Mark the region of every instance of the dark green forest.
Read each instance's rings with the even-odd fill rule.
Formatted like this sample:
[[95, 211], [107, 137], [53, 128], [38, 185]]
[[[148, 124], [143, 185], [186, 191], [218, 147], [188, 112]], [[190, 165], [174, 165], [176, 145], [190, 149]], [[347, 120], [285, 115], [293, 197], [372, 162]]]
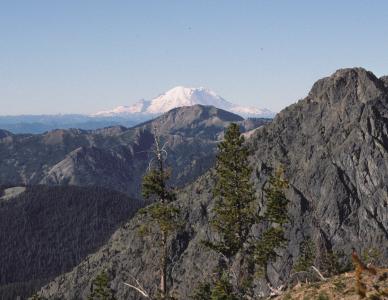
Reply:
[[137, 211], [141, 205], [139, 200], [130, 199], [124, 194], [99, 187], [93, 187], [59, 186], [55, 187], [41, 186], [28, 186], [25, 192], [9, 201], [0, 199], [0, 299], [15, 299], [17, 295], [22, 296], [28, 296], [38, 287], [60, 274], [69, 271], [89, 254], [96, 250], [105, 243], [117, 228]]

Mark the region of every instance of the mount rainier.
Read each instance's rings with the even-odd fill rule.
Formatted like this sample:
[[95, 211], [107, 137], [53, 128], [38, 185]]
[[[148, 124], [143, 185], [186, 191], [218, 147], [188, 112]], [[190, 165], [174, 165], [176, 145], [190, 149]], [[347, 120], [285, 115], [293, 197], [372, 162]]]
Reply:
[[38, 134], [56, 129], [61, 129], [76, 128], [88, 130], [119, 125], [127, 127], [131, 127], [154, 118], [175, 108], [196, 105], [211, 106], [231, 112], [246, 118], [250, 117], [263, 118], [271, 118], [276, 114], [269, 110], [252, 107], [236, 105], [229, 102], [212, 91], [205, 88], [190, 88], [178, 86], [162, 94], [151, 100], [141, 100], [130, 106], [119, 106], [111, 110], [101, 111], [90, 115], [74, 114], [52, 115], [36, 115], [0, 116], [0, 128], [11, 132], [15, 134], [22, 133], [27, 134], [31, 133]]
[[166, 112], [176, 107], [191, 106], [199, 104], [202, 105], [212, 106], [232, 112], [245, 117], [273, 117], [275, 113], [267, 109], [261, 109], [253, 107], [236, 105], [229, 102], [214, 92], [208, 89], [202, 87], [198, 88], [191, 88], [180, 86], [173, 88], [151, 100], [145, 100], [143, 99], [130, 106], [119, 106], [111, 110], [101, 111], [93, 115], [97, 117], [106, 117], [140, 115], [158, 115]]

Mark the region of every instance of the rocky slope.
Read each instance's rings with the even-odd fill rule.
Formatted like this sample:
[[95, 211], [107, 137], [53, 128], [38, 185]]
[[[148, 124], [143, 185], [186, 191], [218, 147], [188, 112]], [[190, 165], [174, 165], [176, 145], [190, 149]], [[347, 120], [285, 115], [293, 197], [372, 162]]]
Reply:
[[[270, 125], [258, 131], [252, 143], [255, 153], [252, 158], [255, 163], [259, 187], [263, 185], [268, 171], [280, 163], [284, 166], [291, 186], [289, 196], [294, 206], [292, 212], [295, 220], [290, 235], [291, 241], [299, 242], [304, 237], [313, 236], [317, 243], [327, 248], [340, 249], [349, 254], [352, 246], [358, 249], [373, 247], [381, 248], [384, 259], [388, 258], [388, 98], [388, 91], [383, 81], [361, 68], [339, 70], [329, 77], [322, 79], [315, 83], [308, 96], [303, 100], [283, 110]], [[296, 257], [295, 244], [291, 243], [287, 253], [287, 257]]]
[[[388, 91], [383, 81], [361, 68], [339, 70], [329, 77], [319, 80], [306, 98], [282, 111], [271, 124], [257, 130], [249, 142], [252, 151], [251, 162], [255, 172], [253, 176], [260, 208], [266, 206], [262, 188], [276, 166], [283, 165], [290, 184], [287, 195], [291, 202], [289, 209], [292, 221], [287, 230], [288, 246], [279, 252], [280, 257], [269, 269], [269, 276], [273, 285], [278, 285], [288, 279], [291, 270], [299, 255], [300, 244], [306, 239], [313, 240], [318, 258], [323, 252], [342, 250], [348, 255], [352, 246], [360, 251], [374, 247], [381, 250], [380, 263], [386, 263], [388, 259], [388, 146]], [[148, 290], [155, 290], [157, 269], [154, 249], [150, 248], [150, 241], [139, 237], [137, 230], [143, 220], [138, 216], [114, 234], [108, 243], [69, 273], [61, 276], [42, 289], [41, 294], [49, 298], [81, 299], [88, 295], [90, 282], [100, 270], [107, 270], [118, 299], [140, 299], [139, 295], [124, 286], [123, 282], [131, 280], [131, 276], [138, 278]], [[181, 299], [187, 299], [197, 284], [211, 273], [217, 261], [214, 254], [204, 249], [200, 241], [212, 237], [208, 224], [212, 203], [211, 190], [213, 177], [211, 171], [180, 192], [178, 202], [187, 224], [185, 230], [179, 234], [171, 246], [173, 264], [170, 276], [174, 283], [174, 293]], [[266, 285], [261, 279], [256, 282], [256, 294], [269, 292]]]
[[242, 127], [248, 130], [270, 121], [263, 119], [247, 121], [236, 115], [213, 107], [193, 106], [175, 109], [153, 120], [129, 129], [119, 126], [89, 131], [76, 129], [62, 130], [56, 130], [36, 135], [14, 135], [6, 131], [0, 131], [0, 184], [29, 184], [72, 185], [89, 186], [96, 185], [127, 193], [135, 198], [139, 197], [140, 180], [148, 165], [153, 143], [153, 132], [155, 125], [163, 139], [167, 144], [170, 161], [175, 171], [172, 179], [175, 184], [180, 185], [186, 184], [207, 170], [213, 163], [217, 140], [221, 137], [225, 127], [231, 122], [240, 122]]

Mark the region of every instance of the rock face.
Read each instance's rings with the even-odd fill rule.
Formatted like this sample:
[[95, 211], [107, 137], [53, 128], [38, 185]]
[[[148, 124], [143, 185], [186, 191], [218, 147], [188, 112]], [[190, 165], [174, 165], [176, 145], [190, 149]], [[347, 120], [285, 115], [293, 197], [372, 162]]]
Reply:
[[276, 265], [277, 270], [285, 270], [283, 274], [274, 275], [274, 279], [287, 277], [291, 262], [298, 254], [297, 246], [305, 238], [312, 238], [315, 242], [318, 251], [322, 248], [351, 252], [351, 247], [355, 247], [360, 252], [374, 247], [381, 250], [381, 261], [387, 261], [388, 253], [388, 91], [383, 82], [363, 69], [358, 68], [339, 70], [329, 77], [322, 79], [315, 83], [308, 96], [304, 99], [282, 111], [270, 125], [258, 130], [252, 141], [252, 146], [255, 152], [252, 158], [256, 168], [258, 189], [262, 187], [269, 172], [279, 165], [283, 165], [290, 183], [288, 196], [292, 203], [291, 212], [294, 222], [289, 234], [290, 244], [283, 257]]
[[[285, 170], [285, 175], [291, 185], [286, 194], [291, 203], [289, 209], [291, 221], [287, 229], [288, 247], [279, 251], [280, 257], [269, 269], [269, 277], [275, 286], [289, 277], [293, 265], [297, 259], [301, 242], [308, 238], [314, 241], [318, 256], [322, 251], [341, 250], [348, 254], [353, 246], [359, 251], [375, 247], [381, 251], [380, 263], [388, 260], [388, 91], [384, 80], [376, 78], [372, 73], [360, 68], [339, 70], [331, 76], [317, 81], [306, 98], [280, 112], [272, 123], [257, 130], [248, 141], [252, 151], [251, 162], [255, 171], [252, 177], [255, 183], [259, 207], [264, 208], [263, 188], [274, 169], [281, 164]], [[62, 299], [84, 299], [88, 294], [91, 281], [103, 269], [108, 270], [113, 288], [118, 299], [140, 299], [140, 295], [122, 285], [133, 276], [140, 280], [148, 290], [155, 290], [157, 283], [157, 256], [149, 241], [140, 237], [137, 232], [142, 220], [137, 216], [116, 232], [107, 244], [69, 273], [63, 275], [43, 288], [40, 294], [51, 299], [58, 297]], [[217, 257], [202, 246], [201, 241], [212, 237], [209, 227], [209, 217], [213, 202], [211, 192], [213, 175], [211, 171], [180, 192], [177, 202], [187, 222], [185, 230], [177, 236], [171, 247], [173, 266], [170, 273], [174, 283], [173, 289], [180, 299], [187, 299], [194, 287], [211, 273], [217, 261]], [[257, 281], [257, 291], [266, 292], [266, 285], [261, 281]]]
[[[193, 180], [210, 168], [214, 160], [217, 141], [221, 136], [226, 126], [231, 122], [240, 122], [242, 127], [247, 126], [250, 130], [253, 125], [236, 115], [216, 108], [197, 105], [175, 109], [153, 120], [129, 129], [119, 126], [89, 131], [76, 129], [50, 131], [44, 134], [32, 135], [13, 135], [5, 131], [0, 131], [0, 184], [29, 185], [41, 184], [58, 185], [100, 186], [114, 190], [124, 192], [135, 198], [139, 197], [140, 181], [148, 165], [152, 148], [154, 127], [156, 127], [163, 141], [167, 143], [169, 155], [168, 159], [175, 171], [172, 175], [173, 182], [178, 185], [183, 185]], [[251, 121], [256, 127], [269, 122], [266, 118]]]
[[388, 87], [388, 76], [382, 76], [380, 79], [384, 84], [387, 89]]

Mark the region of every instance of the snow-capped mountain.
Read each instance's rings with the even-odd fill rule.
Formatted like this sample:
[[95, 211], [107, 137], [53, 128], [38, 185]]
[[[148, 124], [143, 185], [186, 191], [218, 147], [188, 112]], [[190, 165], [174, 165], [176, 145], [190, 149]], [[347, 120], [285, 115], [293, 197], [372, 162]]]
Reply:
[[261, 109], [253, 107], [236, 105], [227, 101], [209, 89], [203, 88], [191, 88], [180, 86], [178, 86], [155, 98], [148, 101], [143, 99], [130, 106], [120, 106], [111, 110], [97, 112], [94, 116], [104, 117], [123, 116], [130, 116], [134, 114], [159, 115], [177, 107], [197, 105], [209, 105], [235, 113], [244, 117], [273, 117], [274, 113], [267, 109]]

